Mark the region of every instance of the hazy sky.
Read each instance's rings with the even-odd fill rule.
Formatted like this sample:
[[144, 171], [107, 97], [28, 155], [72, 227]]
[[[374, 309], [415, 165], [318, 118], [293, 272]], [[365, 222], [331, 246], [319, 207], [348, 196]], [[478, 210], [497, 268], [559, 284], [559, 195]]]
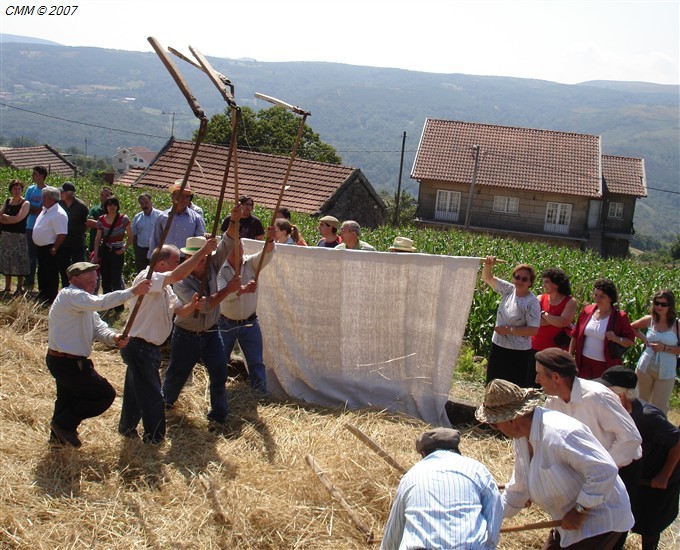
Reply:
[[150, 52], [147, 36], [155, 36], [162, 44], [187, 52], [190, 44], [208, 56], [238, 58], [245, 57], [265, 61], [324, 61], [435, 72], [524, 77], [572, 83], [596, 79], [645, 81], [669, 84], [679, 84], [680, 0], [640, 1], [558, 0], [233, 0], [72, 0], [78, 7], [74, 15], [11, 15], [14, 6], [51, 6], [30, 0], [1, 0], [0, 32], [37, 37], [73, 46], [88, 46]]

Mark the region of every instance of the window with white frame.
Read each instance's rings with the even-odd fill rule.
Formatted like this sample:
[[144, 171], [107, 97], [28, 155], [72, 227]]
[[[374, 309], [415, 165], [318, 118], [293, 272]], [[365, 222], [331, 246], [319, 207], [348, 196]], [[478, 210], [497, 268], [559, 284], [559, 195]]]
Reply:
[[610, 218], [623, 219], [624, 204], [620, 202], [610, 202], [609, 204], [608, 217]]
[[435, 209], [435, 220], [444, 221], [457, 222], [458, 218], [460, 206], [461, 193], [456, 191], [441, 190], [437, 190]]
[[519, 199], [516, 197], [498, 196], [494, 196], [493, 212], [498, 212], [512, 214], [518, 214]]

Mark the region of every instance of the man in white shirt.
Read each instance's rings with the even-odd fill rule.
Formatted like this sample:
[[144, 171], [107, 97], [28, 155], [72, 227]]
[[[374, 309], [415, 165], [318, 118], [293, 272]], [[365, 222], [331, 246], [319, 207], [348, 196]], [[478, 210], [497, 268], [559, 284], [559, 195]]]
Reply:
[[68, 215], [58, 203], [61, 194], [58, 188], [47, 186], [42, 189], [43, 207], [34, 224], [32, 236], [35, 247], [37, 262], [37, 275], [39, 292], [36, 299], [41, 303], [52, 304], [57, 296], [59, 285], [59, 269], [61, 253], [60, 248], [68, 234]]
[[262, 335], [256, 312], [257, 302], [257, 283], [255, 279], [256, 272], [261, 256], [264, 252], [263, 268], [268, 264], [274, 251], [275, 231], [273, 227], [267, 228], [267, 239], [262, 250], [256, 254], [244, 257], [241, 244], [233, 238], [237, 236], [235, 227], [243, 213], [243, 206], [241, 205], [232, 211], [228, 224], [226, 243], [230, 250], [227, 258], [218, 275], [218, 290], [224, 289], [235, 276], [235, 246], [239, 247], [241, 286], [240, 290], [230, 294], [220, 302], [220, 329], [227, 358], [238, 341], [247, 363], [251, 388], [266, 393], [266, 377], [263, 356], [263, 344]]
[[68, 267], [67, 272], [70, 284], [59, 292], [49, 312], [48, 337], [46, 364], [56, 383], [56, 398], [51, 426], [51, 442], [80, 447], [81, 443], [77, 431], [82, 420], [100, 415], [109, 408], [115, 397], [115, 391], [109, 382], [97, 373], [90, 358], [93, 339], [122, 348], [127, 344], [128, 339], [124, 339], [103, 321], [97, 312], [120, 305], [132, 297], [147, 293], [151, 285], [150, 281], [143, 281], [126, 290], [117, 291], [102, 295], [94, 295], [97, 278], [96, 270], [98, 265], [87, 262], [78, 262]]
[[[120, 353], [127, 366], [121, 413], [118, 430], [121, 435], [134, 439], [138, 437], [137, 427], [141, 419], [144, 429], [143, 442], [153, 444], [161, 443], [166, 435], [165, 406], [159, 373], [161, 362], [160, 346], [168, 339], [173, 327], [173, 314], [180, 318], [192, 315], [203, 299], [196, 294], [185, 305], [180, 301], [170, 285], [178, 282], [188, 275], [202, 259], [211, 254], [217, 245], [216, 239], [204, 240], [204, 244], [193, 257], [180, 265], [180, 252], [175, 245], [164, 245], [158, 255], [151, 278], [151, 288], [143, 300], [130, 329], [129, 343]], [[148, 278], [148, 267], [136, 276], [133, 285]], [[131, 310], [136, 306], [136, 300], [131, 303]]]
[[559, 412], [539, 407], [540, 393], [534, 389], [523, 389], [505, 380], [495, 378], [487, 386], [483, 403], [475, 413], [477, 420], [488, 424], [514, 440], [514, 472], [502, 496], [505, 517], [512, 517], [524, 508], [527, 502], [539, 505], [555, 520], [561, 520], [560, 526], [551, 530], [542, 550], [557, 550], [561, 548], [584, 550], [611, 550], [622, 534], [629, 530], [634, 522], [628, 497], [616, 465], [608, 453], [584, 424]]
[[609, 453], [619, 469], [642, 457], [642, 439], [633, 421], [616, 396], [601, 384], [593, 381], [578, 378], [575, 360], [568, 352], [559, 348], [549, 348], [536, 353], [536, 383], [540, 385], [548, 397], [545, 403], [546, 408], [559, 411], [578, 420], [588, 426], [593, 434]]
[[385, 550], [419, 548], [461, 548], [494, 549], [498, 544], [503, 512], [501, 498], [494, 479], [484, 465], [470, 458], [461, 456], [459, 449], [460, 435], [457, 430], [439, 427], [421, 434], [416, 441], [416, 449], [423, 458], [402, 477], [384, 532], [381, 548]]

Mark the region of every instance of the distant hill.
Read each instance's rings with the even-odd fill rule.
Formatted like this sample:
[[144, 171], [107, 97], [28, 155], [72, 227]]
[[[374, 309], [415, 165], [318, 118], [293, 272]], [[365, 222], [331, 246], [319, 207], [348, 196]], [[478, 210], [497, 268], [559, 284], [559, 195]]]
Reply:
[[[645, 158], [650, 198], [638, 202], [635, 224], [638, 234], [664, 239], [680, 232], [680, 196], [662, 191], [680, 191], [679, 87], [649, 83], [593, 81], [570, 85], [530, 79], [432, 73], [319, 62], [264, 63], [259, 61], [210, 58], [211, 63], [235, 83], [237, 103], [257, 109], [270, 106], [253, 98], [254, 91], [271, 95], [310, 111], [309, 125], [338, 150], [345, 164], [361, 168], [377, 189], [394, 190], [397, 184], [402, 133], [407, 132], [403, 187], [415, 193], [418, 185], [408, 178], [425, 119], [430, 117], [602, 135], [603, 153]], [[187, 139], [198, 125], [183, 96], [155, 53], [4, 42], [1, 49], [0, 63], [2, 138], [24, 136], [61, 148], [74, 146], [99, 156], [112, 156], [119, 145], [143, 145], [157, 151], [170, 136], [172, 120], [176, 137]], [[208, 116], [224, 111], [225, 104], [205, 75], [177, 58], [176, 63]], [[61, 119], [81, 121], [80, 126]], [[50, 119], [30, 112], [49, 114]]]
[[7, 43], [11, 42], [28, 43], [34, 44], [53, 45], [61, 45], [59, 43], [43, 39], [23, 36], [3, 33], [0, 33], [0, 43]]

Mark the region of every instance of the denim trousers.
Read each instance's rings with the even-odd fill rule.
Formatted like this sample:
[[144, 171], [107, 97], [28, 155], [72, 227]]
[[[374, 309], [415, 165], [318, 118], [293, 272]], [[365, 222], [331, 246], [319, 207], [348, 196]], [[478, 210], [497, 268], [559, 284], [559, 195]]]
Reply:
[[209, 376], [209, 389], [211, 409], [207, 417], [218, 422], [224, 422], [228, 413], [228, 409], [226, 389], [227, 373], [227, 358], [217, 325], [211, 329], [201, 332], [194, 332], [175, 326], [173, 330], [170, 361], [163, 384], [163, 392], [167, 405], [175, 404], [188, 377], [199, 360], [204, 364]]
[[251, 387], [257, 391], [267, 392], [265, 366], [263, 360], [263, 341], [258, 319], [257, 318], [252, 321], [247, 323], [241, 322], [234, 322], [221, 315], [220, 324], [220, 332], [227, 358], [229, 358], [234, 347], [236, 341], [238, 341], [246, 359]]
[[113, 402], [116, 394], [115, 390], [107, 380], [97, 373], [90, 359], [65, 358], [46, 355], [46, 363], [49, 370], [56, 382], [56, 397], [52, 421], [60, 427], [67, 430], [76, 430], [83, 419], [99, 416], [109, 408]]
[[121, 414], [118, 430], [122, 435], [135, 435], [137, 426], [141, 420], [144, 428], [143, 441], [149, 443], [159, 443], [164, 439], [166, 430], [165, 405], [161, 387], [159, 372], [161, 361], [160, 347], [133, 336], [121, 351], [121, 356], [127, 367], [125, 379]]

